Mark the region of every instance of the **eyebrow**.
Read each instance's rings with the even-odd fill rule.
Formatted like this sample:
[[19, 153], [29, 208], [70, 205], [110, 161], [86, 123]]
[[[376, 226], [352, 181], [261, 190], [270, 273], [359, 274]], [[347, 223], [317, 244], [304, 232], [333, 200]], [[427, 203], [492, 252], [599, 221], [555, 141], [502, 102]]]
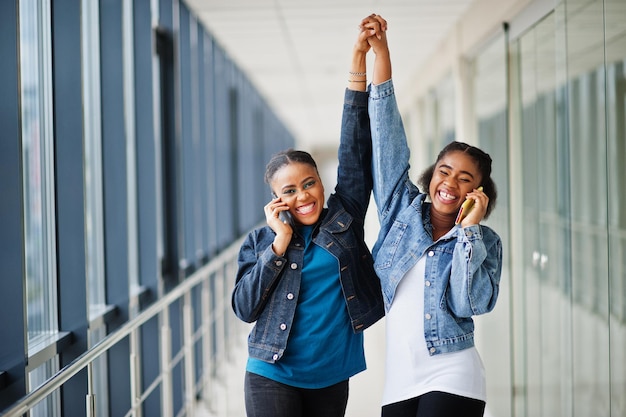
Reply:
[[[446, 164], [443, 164], [439, 165], [439, 168], [446, 168], [450, 170], [454, 170], [454, 168]], [[460, 173], [463, 174], [469, 175], [473, 180], [474, 176], [471, 172], [467, 171], [465, 171], [461, 170]]]
[[[304, 184], [312, 180], [316, 180], [317, 179], [313, 176], [309, 176], [301, 181], [301, 184]], [[292, 184], [288, 184], [281, 187], [281, 191], [284, 191], [285, 189], [294, 188], [297, 186]]]

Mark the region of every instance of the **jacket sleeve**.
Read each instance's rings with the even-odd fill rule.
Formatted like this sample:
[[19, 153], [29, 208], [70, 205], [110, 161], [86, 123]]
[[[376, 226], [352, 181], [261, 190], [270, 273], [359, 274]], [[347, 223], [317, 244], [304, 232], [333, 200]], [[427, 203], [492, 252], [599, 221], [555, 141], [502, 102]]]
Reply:
[[338, 156], [337, 184], [335, 190], [336, 195], [342, 202], [344, 207], [354, 218], [363, 220], [366, 214], [372, 189], [371, 161], [372, 155], [372, 150], [369, 117], [367, 108], [368, 102], [368, 92], [345, 89], [340, 141]]
[[385, 238], [389, 232], [398, 213], [411, 204], [412, 200], [419, 194], [418, 188], [409, 180], [409, 161], [410, 153], [403, 124], [396, 101], [392, 79], [381, 84], [371, 87], [368, 110], [370, 118], [372, 141], [372, 164], [373, 190], [380, 226], [380, 230], [377, 241], [372, 251], [375, 258]]
[[499, 292], [499, 286], [502, 264], [502, 243], [498, 235], [490, 229], [479, 225], [474, 225], [458, 229], [457, 242], [454, 249], [450, 282], [447, 292], [447, 300], [448, 308], [458, 317], [469, 317], [486, 313], [492, 310], [495, 306]]
[[253, 232], [248, 235], [240, 249], [238, 260], [238, 269], [235, 286], [232, 295], [232, 308], [238, 318], [249, 323], [256, 321], [261, 314], [279, 280], [287, 259], [275, 255], [270, 245], [264, 248], [257, 247], [257, 235]]

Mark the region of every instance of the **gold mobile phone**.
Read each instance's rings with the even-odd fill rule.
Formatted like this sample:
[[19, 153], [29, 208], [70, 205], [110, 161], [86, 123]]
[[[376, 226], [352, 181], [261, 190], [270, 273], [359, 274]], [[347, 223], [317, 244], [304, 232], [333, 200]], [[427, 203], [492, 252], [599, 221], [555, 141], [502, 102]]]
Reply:
[[[455, 222], [455, 224], [459, 224], [469, 213], [473, 207], [475, 200], [473, 199], [466, 199], [466, 200], [462, 205], [457, 215]], [[482, 191], [484, 187], [481, 186], [477, 188], [477, 190]]]

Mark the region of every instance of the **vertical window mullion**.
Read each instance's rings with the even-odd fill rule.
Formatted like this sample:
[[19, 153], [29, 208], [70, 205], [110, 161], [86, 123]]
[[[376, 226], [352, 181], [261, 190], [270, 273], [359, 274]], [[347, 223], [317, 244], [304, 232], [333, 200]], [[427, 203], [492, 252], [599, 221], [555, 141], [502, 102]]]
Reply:
[[[103, 203], [101, 95], [99, 17], [98, 3], [88, 0], [81, 0], [82, 14], [82, 60], [83, 98], [84, 132], [85, 222], [86, 279], [89, 326], [88, 346], [93, 346], [106, 336], [105, 321], [101, 319], [107, 310], [106, 306], [104, 252], [104, 226]], [[96, 397], [96, 409], [99, 415], [108, 415], [107, 360], [106, 356], [102, 356], [93, 363], [94, 371], [94, 391], [98, 393]]]
[[123, 60], [124, 118], [126, 138], [127, 195], [128, 237], [128, 250], [129, 286], [131, 305], [131, 316], [133, 311], [138, 312], [139, 304], [133, 300], [138, 301], [139, 287], [138, 246], [137, 201], [136, 141], [135, 124], [134, 61], [133, 4], [131, 0], [123, 0], [122, 24], [123, 32]]

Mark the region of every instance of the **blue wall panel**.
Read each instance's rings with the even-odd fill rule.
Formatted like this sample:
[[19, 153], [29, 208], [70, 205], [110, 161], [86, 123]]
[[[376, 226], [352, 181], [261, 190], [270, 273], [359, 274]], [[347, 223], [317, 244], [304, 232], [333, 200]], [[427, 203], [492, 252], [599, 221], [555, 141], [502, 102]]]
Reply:
[[[84, 201], [83, 157], [82, 92], [75, 84], [81, 78], [81, 27], [80, 0], [58, 0], [53, 3], [53, 59], [54, 109], [55, 169], [57, 208], [57, 254], [59, 311], [59, 326], [61, 331], [68, 331], [72, 333], [72, 344], [61, 352], [61, 366], [66, 366], [86, 350], [88, 319], [85, 313], [87, 309]], [[87, 371], [83, 371], [66, 384], [62, 391], [62, 409], [64, 415], [81, 415], [84, 411], [84, 388], [87, 382]]]
[[25, 365], [25, 327], [23, 283], [24, 272], [23, 268], [22, 201], [21, 185], [22, 181], [21, 154], [20, 144], [18, 67], [17, 18], [16, 1], [0, 1], [0, 68], [0, 124], [1, 128], [0, 149], [0, 213], [0, 260], [2, 279], [0, 295], [0, 315], [13, 320], [4, 320], [0, 328], [0, 340], [12, 342], [0, 344], [0, 373], [5, 372], [0, 377], [0, 410], [5, 408], [18, 398], [24, 395], [26, 389], [23, 369]]

